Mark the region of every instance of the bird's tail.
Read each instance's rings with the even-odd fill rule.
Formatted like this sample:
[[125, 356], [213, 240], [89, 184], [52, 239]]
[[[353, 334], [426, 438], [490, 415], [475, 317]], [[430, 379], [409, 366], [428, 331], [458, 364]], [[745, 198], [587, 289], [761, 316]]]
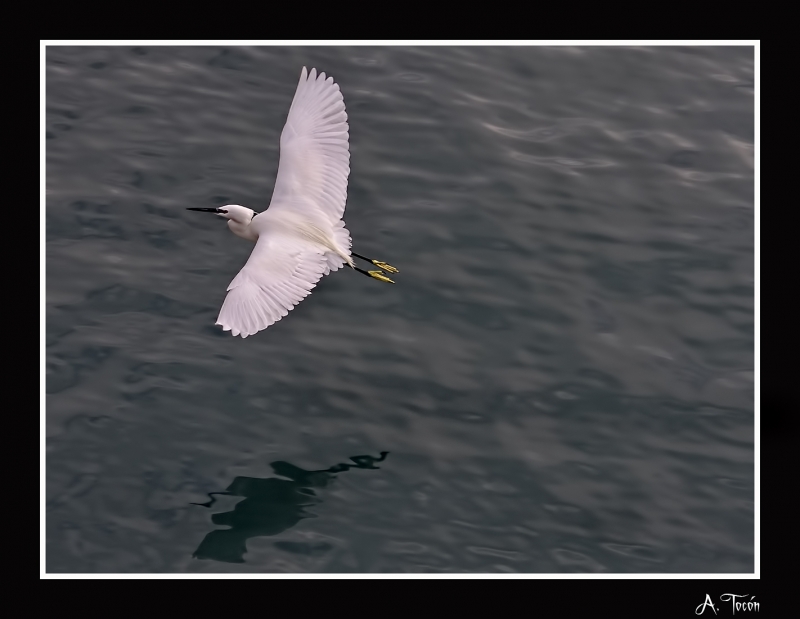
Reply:
[[350, 254], [352, 240], [343, 220], [340, 220], [334, 227], [334, 241], [337, 248], [341, 251], [336, 251], [349, 266], [354, 267], [355, 265]]

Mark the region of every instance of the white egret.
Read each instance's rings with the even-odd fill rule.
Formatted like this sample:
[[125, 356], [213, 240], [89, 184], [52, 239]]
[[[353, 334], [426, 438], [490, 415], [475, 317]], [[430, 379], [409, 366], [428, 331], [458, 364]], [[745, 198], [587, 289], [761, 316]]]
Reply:
[[[342, 95], [338, 84], [313, 68], [308, 73], [304, 66], [280, 139], [280, 158], [272, 199], [267, 210], [260, 213], [240, 205], [227, 205], [216, 208], [191, 208], [187, 210], [215, 213], [227, 219], [230, 230], [239, 237], [255, 242], [255, 246], [246, 264], [231, 282], [216, 323], [226, 331], [244, 338], [268, 327], [282, 318], [313, 289], [321, 277], [346, 265], [379, 281], [394, 283], [383, 272], [398, 273], [397, 269], [382, 261], [367, 258], [351, 251], [351, 238], [342, 218], [345, 207], [349, 172], [348, 124]], [[355, 266], [351, 256], [371, 262], [378, 270], [364, 270]]]

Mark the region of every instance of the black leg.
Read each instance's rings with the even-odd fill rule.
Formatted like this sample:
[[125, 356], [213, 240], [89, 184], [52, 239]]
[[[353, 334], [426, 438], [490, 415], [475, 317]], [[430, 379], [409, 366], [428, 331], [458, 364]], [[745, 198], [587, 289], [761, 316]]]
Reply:
[[352, 267], [358, 272], [378, 280], [394, 284], [395, 282], [384, 275], [383, 275], [381, 270], [366, 271], [357, 267]]
[[391, 265], [382, 261], [371, 259], [351, 251], [351, 255], [371, 263], [380, 268], [390, 273], [397, 273], [400, 271]]

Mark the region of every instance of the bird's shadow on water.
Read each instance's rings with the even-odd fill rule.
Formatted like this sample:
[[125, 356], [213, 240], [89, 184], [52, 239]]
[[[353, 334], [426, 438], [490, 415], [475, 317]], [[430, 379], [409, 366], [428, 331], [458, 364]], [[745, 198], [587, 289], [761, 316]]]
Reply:
[[212, 523], [230, 528], [211, 531], [207, 534], [193, 554], [194, 558], [233, 563], [244, 563], [243, 555], [247, 552], [246, 542], [249, 538], [263, 536], [274, 536], [294, 526], [303, 518], [315, 517], [304, 508], [322, 502], [314, 490], [326, 488], [338, 474], [351, 468], [378, 469], [375, 463], [384, 461], [389, 452], [381, 452], [379, 457], [364, 455], [351, 457], [352, 463], [340, 463], [323, 470], [305, 470], [283, 461], [272, 462], [271, 466], [275, 474], [287, 479], [273, 478], [236, 477], [224, 492], [208, 492], [209, 502], [191, 504], [209, 508], [216, 502], [215, 495], [245, 497], [231, 511], [212, 514]]

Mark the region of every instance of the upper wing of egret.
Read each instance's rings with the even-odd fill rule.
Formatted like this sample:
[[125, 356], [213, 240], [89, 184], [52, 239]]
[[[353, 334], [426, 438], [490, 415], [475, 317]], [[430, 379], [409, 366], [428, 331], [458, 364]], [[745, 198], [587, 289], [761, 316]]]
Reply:
[[281, 319], [298, 303], [307, 296], [326, 271], [326, 259], [319, 247], [299, 239], [266, 232], [261, 234], [246, 264], [231, 282], [216, 323], [222, 326], [225, 331], [230, 330], [234, 336], [240, 335], [244, 338], [266, 328]]
[[318, 75], [315, 68], [309, 74], [304, 67], [280, 140], [280, 161], [270, 208], [297, 210], [335, 225], [341, 218], [345, 207], [349, 170], [348, 124], [342, 95], [339, 86], [323, 72]]

